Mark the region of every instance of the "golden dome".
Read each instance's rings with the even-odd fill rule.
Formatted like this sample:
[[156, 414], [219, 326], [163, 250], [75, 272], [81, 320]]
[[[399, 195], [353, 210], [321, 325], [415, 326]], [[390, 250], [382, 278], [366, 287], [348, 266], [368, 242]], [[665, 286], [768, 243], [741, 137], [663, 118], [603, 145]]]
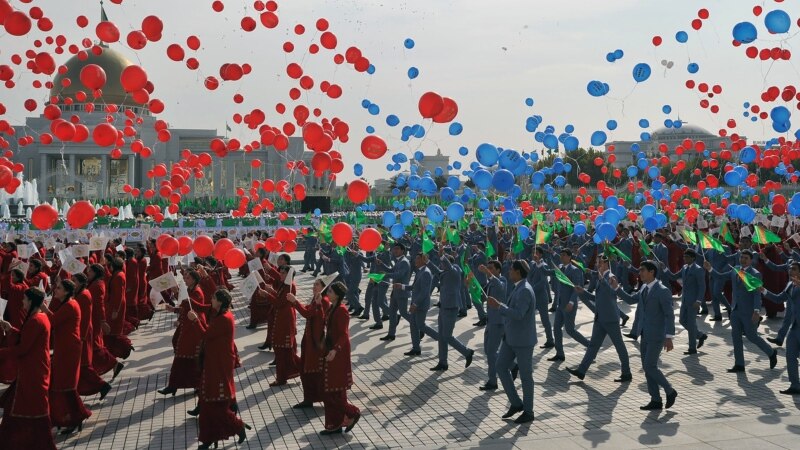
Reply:
[[[110, 48], [101, 46], [102, 51], [101, 55], [95, 55], [91, 50], [87, 51], [88, 57], [83, 61], [76, 55], [69, 59], [66, 63], [67, 70], [64, 74], [58, 73], [53, 82], [53, 87], [50, 93], [50, 98], [59, 97], [59, 104], [66, 98], [72, 98], [75, 103], [92, 103], [92, 92], [80, 80], [81, 69], [90, 64], [99, 65], [106, 73], [106, 84], [101, 88], [102, 96], [93, 102], [100, 103], [133, 106], [143, 106], [135, 103], [132, 97], [126, 93], [121, 84], [120, 78], [122, 71], [133, 63], [122, 54]], [[84, 91], [87, 95], [87, 101], [83, 102], [78, 101], [75, 96], [78, 91]], [[71, 80], [71, 84], [67, 87], [62, 87], [62, 81], [65, 77]]]

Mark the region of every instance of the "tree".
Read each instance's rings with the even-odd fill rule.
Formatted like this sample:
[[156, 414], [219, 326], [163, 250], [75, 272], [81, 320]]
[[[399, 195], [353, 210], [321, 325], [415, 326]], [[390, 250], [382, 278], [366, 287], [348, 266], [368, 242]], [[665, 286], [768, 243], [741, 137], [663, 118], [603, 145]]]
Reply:
[[439, 175], [434, 178], [435, 184], [436, 182], [437, 189], [442, 189], [442, 188], [447, 186], [448, 178], [443, 175]]
[[397, 189], [401, 192], [405, 192], [408, 188], [408, 187], [407, 183], [405, 183], [401, 186], [398, 185], [398, 179], [401, 175], [402, 174], [397, 174], [390, 179], [390, 186], [392, 190]]

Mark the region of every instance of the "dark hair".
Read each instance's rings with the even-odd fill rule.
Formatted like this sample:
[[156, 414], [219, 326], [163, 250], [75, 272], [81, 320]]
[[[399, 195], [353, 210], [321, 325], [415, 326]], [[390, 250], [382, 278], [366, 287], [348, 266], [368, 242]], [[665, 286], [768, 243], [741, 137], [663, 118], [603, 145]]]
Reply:
[[743, 250], [739, 253], [741, 253], [741, 255], [745, 255], [752, 259], [753, 257], [753, 252], [749, 250]]
[[323, 293], [323, 295], [327, 290], [331, 290], [336, 293], [339, 298], [338, 303], [346, 296], [347, 291], [347, 287], [342, 282], [338, 281], [328, 285]]
[[89, 266], [89, 270], [94, 273], [96, 279], [103, 277], [105, 273], [105, 270], [102, 265], [98, 264], [93, 264]]
[[540, 247], [536, 247], [535, 252], [538, 254], [542, 256], [544, 256], [545, 252], [543, 248], [539, 246]]
[[124, 250], [124, 253], [127, 259], [132, 259], [134, 256], [134, 250], [131, 248], [129, 247]]
[[790, 267], [793, 267], [797, 269], [798, 270], [800, 270], [800, 262], [791, 262]]
[[290, 255], [286, 253], [283, 253], [279, 255], [277, 259], [284, 259], [286, 263], [287, 266], [291, 264], [291, 259]]
[[108, 263], [111, 264], [113, 263], [113, 259], [115, 258], [115, 255], [111, 253], [104, 253], [103, 256]]
[[40, 271], [42, 268], [42, 261], [38, 259], [31, 259], [30, 261], [30, 265], [34, 266], [37, 270], [38, 271]]
[[395, 242], [393, 246], [399, 248], [404, 252], [406, 251], [406, 248], [404, 244], [400, 242]]
[[330, 290], [337, 294], [338, 299], [328, 308], [328, 316], [326, 319], [326, 324], [324, 342], [329, 351], [332, 347], [332, 343], [329, 334], [330, 325], [334, 315], [344, 299], [347, 293], [347, 288], [342, 282], [338, 281], [326, 287], [322, 294], [323, 295], [329, 290]]
[[502, 267], [501, 263], [497, 260], [492, 260], [487, 263], [490, 265], [496, 270], [500, 271], [502, 268]]
[[83, 273], [77, 273], [72, 276], [72, 278], [76, 284], [82, 286], [80, 287], [85, 288], [87, 284], [88, 280], [87, 276]]
[[193, 269], [189, 269], [186, 273], [196, 284], [200, 282], [201, 278], [200, 274], [195, 270]]
[[696, 259], [697, 255], [696, 251], [692, 249], [686, 249], [684, 252], [684, 256], [688, 256], [694, 259]]
[[[45, 294], [42, 290], [37, 287], [32, 287], [27, 289], [24, 293], [25, 297], [32, 303], [27, 313], [23, 326], [28, 320], [32, 315], [32, 311], [37, 308], [41, 306], [45, 298]], [[21, 339], [22, 334], [20, 333], [18, 344]]]
[[571, 250], [567, 248], [565, 248], [560, 251], [561, 254], [565, 254], [571, 258], [572, 258], [573, 254]]
[[26, 274], [22, 272], [22, 270], [16, 268], [11, 271], [12, 276], [16, 281], [20, 282], [24, 280]]
[[65, 302], [74, 296], [76, 288], [75, 284], [71, 280], [65, 279], [61, 279], [59, 282], [66, 292], [66, 295], [62, 302]]
[[282, 265], [277, 269], [282, 273], [286, 273], [289, 271], [290, 267], [289, 265]]
[[214, 294], [217, 301], [221, 302], [220, 308], [218, 312], [218, 316], [228, 311], [232, 303], [232, 297], [230, 293], [227, 289], [218, 289]]
[[658, 275], [658, 267], [656, 263], [652, 261], [643, 261], [640, 266], [640, 269], [644, 269], [648, 271], [649, 272], [653, 272], [655, 277], [659, 276]]
[[512, 261], [512, 269], [513, 269], [520, 273], [520, 274], [523, 279], [527, 277], [529, 271], [529, 267], [526, 261], [520, 259]]
[[114, 272], [115, 271], [121, 271], [124, 267], [124, 263], [123, 259], [118, 257], [114, 257], [111, 261], [111, 266]]

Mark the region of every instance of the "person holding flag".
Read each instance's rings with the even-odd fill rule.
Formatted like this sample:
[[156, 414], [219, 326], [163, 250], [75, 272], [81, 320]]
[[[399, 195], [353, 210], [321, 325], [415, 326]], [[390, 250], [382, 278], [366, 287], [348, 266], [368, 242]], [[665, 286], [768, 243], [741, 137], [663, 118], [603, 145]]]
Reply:
[[539, 348], [547, 349], [555, 347], [555, 343], [553, 335], [553, 330], [549, 315], [548, 306], [549, 293], [548, 276], [546, 270], [546, 265], [543, 260], [544, 256], [544, 249], [540, 246], [535, 248], [532, 262], [529, 266], [529, 271], [527, 277], [528, 282], [534, 291], [536, 302], [535, 307], [539, 314], [541, 324], [547, 341]]
[[777, 365], [777, 350], [773, 349], [757, 332], [757, 324], [760, 323], [761, 296], [757, 289], [763, 286], [760, 273], [752, 266], [753, 253], [749, 250], [739, 250], [741, 266], [733, 267], [729, 271], [721, 272], [715, 271], [707, 260], [704, 265], [705, 269], [711, 273], [712, 277], [721, 278], [730, 278], [732, 286], [731, 328], [734, 351], [734, 366], [727, 371], [731, 373], [745, 372], [742, 333], [746, 336], [750, 342], [756, 345], [768, 356], [771, 370]]
[[[497, 373], [496, 366], [498, 351], [501, 343], [504, 337], [504, 328], [502, 316], [498, 308], [489, 308], [487, 312], [487, 325], [484, 331], [484, 351], [487, 357], [488, 375], [488, 381], [482, 386], [478, 388], [482, 391], [492, 391], [497, 389]], [[488, 281], [486, 296], [499, 300], [502, 304], [506, 305], [507, 289], [507, 279], [500, 274], [501, 264], [496, 260], [491, 260], [488, 265], [479, 267], [479, 269], [487, 275]]]
[[[410, 318], [408, 312], [408, 296], [404, 289], [394, 287], [390, 295], [389, 312], [389, 329], [387, 335], [381, 338], [382, 341], [391, 341], [395, 340], [395, 336], [400, 316], [410, 322]], [[391, 280], [396, 284], [404, 285], [408, 284], [411, 278], [411, 268], [410, 263], [405, 255], [406, 251], [405, 245], [400, 242], [395, 242], [392, 248], [392, 255], [395, 261], [390, 271], [387, 272], [385, 277]], [[377, 260], [378, 264], [385, 265], [382, 261]]]
[[391, 258], [391, 253], [381, 245], [377, 251], [373, 252], [369, 252], [361, 257], [362, 262], [369, 265], [370, 270], [367, 276], [369, 279], [365, 296], [365, 302], [366, 308], [360, 319], [365, 320], [369, 320], [369, 312], [371, 307], [374, 320], [374, 324], [369, 329], [375, 330], [384, 328], [382, 322], [388, 319], [388, 307], [386, 295], [389, 285], [388, 281], [384, 281], [386, 274], [386, 267], [390, 264]]
[[[469, 264], [471, 272], [481, 287], [481, 289], [485, 291], [487, 280], [486, 275], [480, 272], [478, 269], [481, 265], [485, 265], [488, 260], [488, 255], [486, 252], [486, 244], [483, 242], [479, 242], [471, 246], [472, 253], [469, 259]], [[479, 319], [477, 323], [472, 324], [477, 327], [481, 327], [485, 326], [487, 322], [486, 313], [482, 302], [476, 302], [475, 305]]]
[[697, 349], [702, 347], [708, 335], [704, 333], [698, 334], [697, 322], [696, 318], [704, 299], [706, 288], [705, 272], [696, 262], [698, 255], [693, 249], [685, 249], [684, 254], [684, 265], [679, 272], [672, 272], [667, 267], [665, 271], [668, 279], [676, 281], [680, 278], [683, 282], [682, 287], [682, 296], [679, 323], [688, 331], [689, 350], [683, 353], [689, 355], [697, 354]]
[[547, 360], [552, 362], [565, 361], [565, 355], [563, 345], [563, 335], [564, 331], [576, 341], [585, 347], [589, 346], [589, 340], [575, 329], [575, 319], [578, 307], [577, 300], [577, 293], [573, 287], [584, 285], [583, 272], [572, 263], [572, 253], [570, 249], [565, 248], [560, 251], [560, 267], [543, 268], [544, 272], [558, 280], [557, 292], [556, 296], [557, 302], [553, 326], [556, 354]]
[[765, 299], [775, 303], [787, 303], [787, 317], [792, 325], [787, 335], [787, 349], [786, 354], [787, 372], [790, 382], [790, 388], [780, 391], [781, 394], [790, 395], [800, 395], [800, 377], [798, 374], [798, 356], [800, 353], [800, 262], [791, 262], [789, 272], [790, 280], [785, 289], [780, 294], [774, 294], [762, 286], [759, 290]]

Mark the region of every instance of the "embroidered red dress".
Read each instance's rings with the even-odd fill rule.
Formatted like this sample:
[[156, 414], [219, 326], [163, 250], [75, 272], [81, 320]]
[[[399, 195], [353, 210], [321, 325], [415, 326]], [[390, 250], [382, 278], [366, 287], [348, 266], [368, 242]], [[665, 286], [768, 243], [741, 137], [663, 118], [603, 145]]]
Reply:
[[108, 286], [108, 291], [106, 301], [106, 320], [111, 329], [108, 334], [104, 336], [104, 341], [107, 348], [115, 357], [125, 359], [129, 357], [132, 347], [131, 341], [123, 334], [124, 330], [126, 307], [125, 297], [126, 281], [126, 277], [124, 271], [119, 271], [112, 274]]
[[80, 324], [81, 348], [80, 367], [78, 381], [78, 393], [83, 396], [97, 394], [106, 383], [95, 370], [93, 366], [93, 345], [94, 339], [92, 323], [93, 318], [92, 301], [92, 297], [89, 289], [83, 289], [75, 294], [74, 298], [80, 308], [81, 319]]
[[88, 288], [92, 297], [92, 331], [93, 335], [92, 350], [93, 354], [92, 361], [92, 366], [100, 376], [114, 369], [117, 363], [117, 359], [106, 347], [102, 325], [105, 321], [106, 284], [104, 279], [98, 278], [89, 284]]
[[125, 291], [125, 299], [126, 307], [124, 332], [125, 336], [138, 327], [139, 323], [138, 304], [139, 274], [138, 261], [134, 258], [126, 259], [124, 268], [126, 284]]
[[349, 314], [345, 306], [341, 304], [337, 307], [330, 309], [326, 321], [326, 331], [325, 340], [328, 350], [335, 350], [336, 354], [332, 361], [324, 362], [324, 390], [325, 428], [330, 430], [345, 426], [360, 413], [360, 409], [348, 402], [346, 393], [352, 386], [352, 373], [349, 328]]
[[[178, 312], [178, 326], [173, 336], [173, 347], [175, 352], [168, 382], [168, 388], [185, 389], [194, 389], [198, 387], [201, 374], [198, 362], [203, 333], [206, 327], [205, 314], [206, 306], [203, 293], [199, 286], [194, 286], [189, 292], [189, 299], [181, 302]], [[198, 321], [190, 321], [187, 316], [192, 309], [198, 316]]]
[[138, 314], [140, 320], [149, 320], [152, 318], [155, 309], [149, 299], [148, 292], [148, 283], [147, 272], [148, 264], [143, 256], [138, 262], [137, 266], [138, 288], [137, 294]]
[[0, 423], [0, 443], [4, 448], [15, 449], [27, 448], [48, 450], [56, 448], [52, 435], [49, 411], [48, 392], [50, 381], [50, 323], [44, 313], [35, 313], [22, 326], [21, 330], [12, 329], [10, 340], [16, 343], [11, 347], [0, 349], [0, 360], [7, 358], [16, 358], [18, 370], [17, 380], [3, 395], [0, 401], [4, 409], [3, 419]]
[[299, 303], [292, 304], [307, 321], [301, 342], [300, 369], [300, 375], [304, 396], [303, 402], [323, 402], [323, 364], [325, 352], [323, 339], [325, 330], [325, 313], [330, 307], [330, 301], [324, 296], [320, 303], [313, 302], [307, 306]]
[[276, 294], [266, 296], [274, 307], [274, 316], [269, 326], [272, 333], [272, 347], [275, 354], [276, 368], [276, 384], [281, 384], [292, 378], [299, 377], [300, 358], [297, 354], [296, 331], [296, 313], [290, 302], [286, 298], [287, 294], [296, 290], [294, 284], [289, 286], [278, 280], [280, 283], [274, 283]]
[[[28, 289], [28, 285], [23, 282], [19, 283], [12, 282], [10, 276], [2, 280], [2, 289], [0, 292], [3, 298], [8, 300], [8, 302], [3, 319], [11, 323], [13, 327], [19, 329], [22, 325], [25, 316], [25, 312], [22, 305], [22, 300], [24, 297], [24, 292]], [[0, 361], [0, 383], [7, 384], [11, 384], [17, 375], [16, 358], [7, 358]], [[16, 343], [9, 341], [9, 336], [4, 336], [0, 341], [0, 348], [11, 346]]]

